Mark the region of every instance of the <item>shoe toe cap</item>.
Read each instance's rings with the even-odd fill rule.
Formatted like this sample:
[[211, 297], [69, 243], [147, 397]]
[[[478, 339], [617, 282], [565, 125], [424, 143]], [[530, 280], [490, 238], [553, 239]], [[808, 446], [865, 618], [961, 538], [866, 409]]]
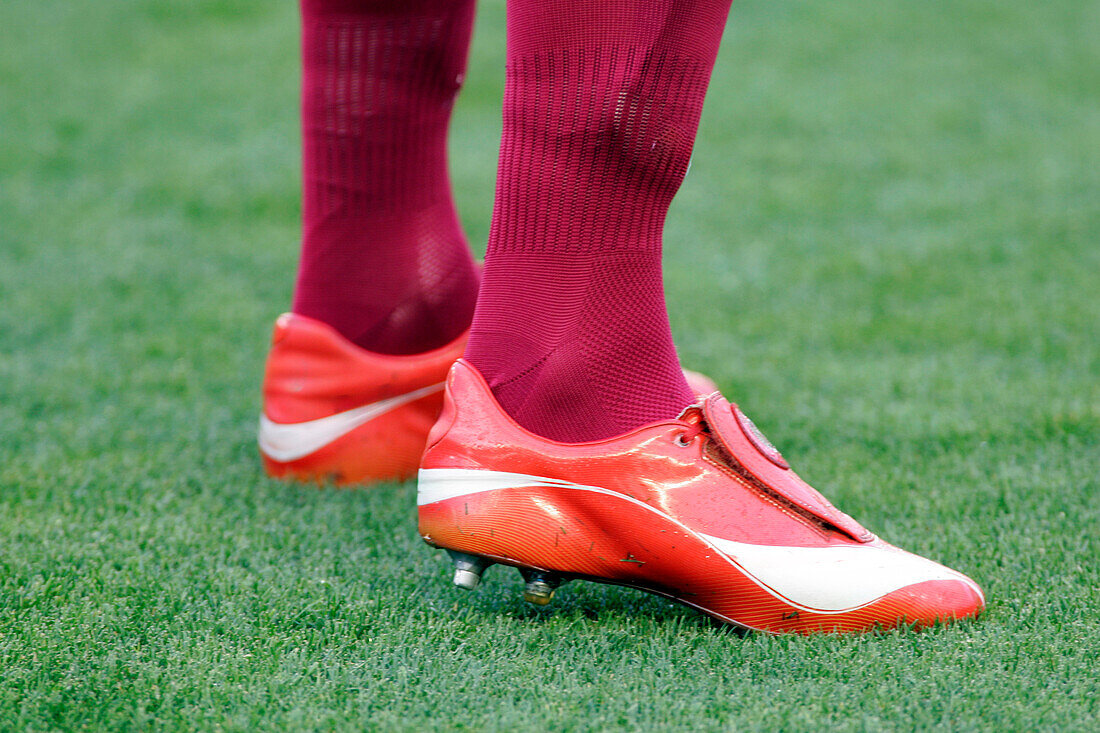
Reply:
[[893, 591], [874, 604], [882, 615], [879, 620], [884, 625], [910, 624], [919, 627], [976, 616], [985, 608], [984, 593], [976, 582], [963, 574], [934, 562], [891, 547], [906, 558], [905, 562], [912, 568], [915, 559], [917, 567], [924, 566], [924, 577], [918, 572], [911, 576], [906, 584]]

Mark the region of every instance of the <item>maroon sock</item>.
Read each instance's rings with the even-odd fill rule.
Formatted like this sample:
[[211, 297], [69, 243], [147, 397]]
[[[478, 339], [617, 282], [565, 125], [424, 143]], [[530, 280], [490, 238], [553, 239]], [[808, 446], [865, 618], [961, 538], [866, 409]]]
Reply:
[[675, 416], [694, 399], [684, 380], [668, 326], [661, 272], [661, 234], [667, 209], [687, 169], [704, 97], [730, 4], [726, 0], [509, 0], [507, 74], [497, 195], [482, 286], [466, 358], [484, 374], [504, 409], [525, 428], [545, 437], [570, 443], [612, 437], [644, 424]]
[[302, 0], [303, 245], [293, 311], [325, 322], [362, 347], [381, 353], [406, 354], [426, 351], [452, 341], [469, 326], [477, 296], [478, 275], [455, 212], [447, 171], [446, 135], [453, 102], [463, 78], [474, 10], [473, 0]]

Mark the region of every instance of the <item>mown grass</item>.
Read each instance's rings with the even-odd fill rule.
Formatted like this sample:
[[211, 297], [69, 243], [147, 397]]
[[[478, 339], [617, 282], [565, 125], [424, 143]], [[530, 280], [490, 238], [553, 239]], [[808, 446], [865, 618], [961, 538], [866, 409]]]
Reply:
[[[923, 632], [805, 639], [736, 634], [668, 601], [621, 589], [574, 583], [543, 611], [522, 604], [515, 574], [496, 568], [473, 596], [448, 586], [448, 564], [416, 537], [411, 484], [358, 492], [283, 486], [261, 476], [253, 444], [260, 372], [272, 318], [288, 305], [297, 253], [298, 188], [296, 23], [293, 3], [215, 0], [46, 1], [0, 4], [0, 729], [676, 729], [727, 730], [1093, 729], [1099, 724], [1100, 586], [1100, 347], [1100, 8], [1080, 0], [895, 3], [740, 2], [734, 8], [691, 172], [667, 226], [667, 287], [675, 332], [685, 363], [711, 373], [809, 477], [842, 506], [892, 541], [963, 569], [985, 585], [991, 604], [982, 620]], [[483, 247], [492, 197], [502, 78], [503, 2], [485, 2], [453, 137], [454, 176], [470, 238]]]

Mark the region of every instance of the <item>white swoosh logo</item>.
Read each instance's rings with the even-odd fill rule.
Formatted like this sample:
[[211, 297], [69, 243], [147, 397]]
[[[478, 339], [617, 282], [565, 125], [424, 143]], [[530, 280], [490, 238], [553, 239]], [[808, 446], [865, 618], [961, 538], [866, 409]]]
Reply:
[[258, 439], [261, 450], [271, 459], [281, 462], [293, 461], [311, 454], [358, 427], [396, 408], [440, 391], [444, 388], [444, 383], [439, 383], [410, 392], [314, 420], [296, 423], [276, 423], [262, 413], [260, 418]]
[[937, 563], [899, 549], [868, 546], [800, 547], [747, 544], [695, 532], [648, 504], [601, 487], [588, 486], [540, 476], [472, 469], [420, 469], [418, 483], [418, 505], [425, 505], [452, 498], [501, 489], [540, 487], [561, 488], [606, 494], [651, 511], [678, 525], [716, 550], [763, 589], [789, 603], [813, 612], [836, 613], [854, 610], [903, 587], [930, 580], [956, 580], [965, 582], [981, 594], [980, 589], [965, 576]]

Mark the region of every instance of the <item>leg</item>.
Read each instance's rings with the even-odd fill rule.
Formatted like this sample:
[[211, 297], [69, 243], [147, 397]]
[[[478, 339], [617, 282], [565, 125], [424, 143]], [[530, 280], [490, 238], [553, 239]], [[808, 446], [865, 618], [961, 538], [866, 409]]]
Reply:
[[729, 0], [619, 0], [597, 3], [566, 0], [510, 2], [508, 64], [498, 188], [481, 294], [466, 357], [486, 378], [504, 409], [523, 426], [542, 436], [572, 442], [605, 438], [657, 419], [675, 417], [693, 398], [681, 372], [667, 321], [661, 273], [661, 240], [664, 217], [688, 166], [703, 101], [729, 7]]
[[411, 354], [437, 348], [469, 328], [479, 279], [455, 212], [447, 171], [446, 136], [453, 102], [463, 78], [473, 18], [473, 0], [302, 0], [303, 245], [293, 311], [330, 325], [356, 345], [384, 354]]

